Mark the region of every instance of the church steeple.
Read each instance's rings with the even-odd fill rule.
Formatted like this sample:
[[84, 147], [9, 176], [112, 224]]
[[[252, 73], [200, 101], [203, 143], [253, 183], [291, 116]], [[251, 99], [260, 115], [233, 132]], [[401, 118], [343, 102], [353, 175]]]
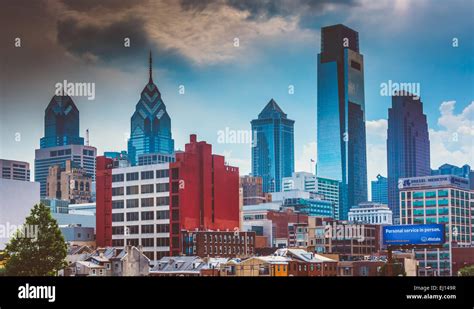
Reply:
[[149, 56], [149, 83], [153, 83], [152, 74], [152, 54], [150, 49]]

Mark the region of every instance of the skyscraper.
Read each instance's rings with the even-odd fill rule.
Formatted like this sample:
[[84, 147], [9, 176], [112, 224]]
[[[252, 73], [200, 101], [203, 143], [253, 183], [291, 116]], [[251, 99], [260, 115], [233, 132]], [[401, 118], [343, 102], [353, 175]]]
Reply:
[[371, 197], [372, 202], [377, 203], [388, 205], [388, 178], [384, 177], [379, 174], [376, 178], [378, 179], [376, 180], [371, 182], [371, 189], [372, 199]]
[[389, 110], [387, 138], [387, 159], [388, 181], [388, 204], [393, 213], [394, 224], [399, 224], [400, 214], [400, 210], [398, 183], [400, 178], [427, 176], [431, 174], [430, 163], [430, 146], [428, 128], [426, 116], [423, 113], [423, 105], [419, 98], [409, 95], [402, 96], [398, 95], [392, 97], [392, 106]]
[[45, 135], [40, 141], [40, 149], [35, 149], [35, 181], [40, 183], [40, 193], [41, 197], [46, 197], [46, 186], [49, 167], [54, 165], [58, 165], [65, 169], [66, 160], [70, 160], [75, 164], [80, 167], [84, 168], [85, 172], [91, 176], [93, 181], [95, 181], [95, 166], [96, 148], [88, 145], [84, 145], [84, 139], [79, 136], [79, 112], [71, 97], [67, 96], [54, 96], [46, 108], [44, 121], [45, 125]]
[[[136, 105], [136, 109], [131, 119], [131, 134], [128, 143], [128, 153], [129, 159], [132, 165], [138, 165], [140, 155], [155, 154], [172, 155], [174, 152], [174, 142], [171, 131], [171, 120], [166, 110], [166, 107], [162, 100], [160, 91], [154, 83], [152, 77], [152, 56], [150, 51], [149, 60], [149, 79], [148, 83], [142, 91], [140, 100]], [[170, 156], [164, 156], [166, 159]]]
[[252, 153], [252, 175], [262, 177], [263, 192], [277, 192], [281, 191], [282, 178], [291, 176], [294, 171], [294, 120], [291, 121], [272, 98], [258, 116], [258, 119], [251, 120], [252, 132], [252, 136], [257, 140], [253, 142]]
[[44, 124], [45, 128], [44, 136], [40, 141], [40, 148], [44, 148], [68, 145], [84, 145], [84, 138], [79, 136], [79, 111], [70, 96], [54, 96], [45, 110]]
[[350, 207], [358, 204], [367, 200], [367, 173], [366, 150], [365, 113], [364, 84], [364, 65], [363, 57], [359, 52], [359, 40], [357, 32], [343, 25], [340, 24], [322, 28], [321, 37], [321, 52], [318, 56], [317, 135], [318, 152], [317, 157], [317, 176], [341, 181], [340, 208], [340, 218], [346, 220]]

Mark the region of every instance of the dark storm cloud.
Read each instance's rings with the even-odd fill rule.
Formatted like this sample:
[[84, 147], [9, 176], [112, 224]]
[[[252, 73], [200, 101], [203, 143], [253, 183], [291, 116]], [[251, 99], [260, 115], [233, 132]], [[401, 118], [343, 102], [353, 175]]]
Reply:
[[95, 0], [62, 0], [61, 2], [65, 4], [69, 9], [75, 10], [80, 12], [94, 10], [102, 7], [105, 8], [114, 8], [118, 10], [131, 8], [143, 4], [148, 0], [99, 0], [101, 1]]
[[[114, 58], [119, 58], [132, 56], [138, 51], [149, 49], [152, 45], [145, 31], [145, 21], [139, 18], [132, 16], [106, 25], [90, 24], [83, 24], [78, 18], [70, 17], [58, 21], [57, 26], [57, 34], [58, 42], [70, 52], [81, 57], [89, 57], [92, 55], [103, 61], [108, 61]], [[125, 38], [129, 38], [131, 43], [130, 47], [124, 46]]]
[[249, 12], [249, 19], [266, 19], [278, 16], [285, 17], [299, 15], [315, 15], [322, 10], [328, 5], [352, 6], [356, 4], [356, 0], [272, 0], [192, 0], [181, 0], [181, 6], [186, 10], [202, 10], [211, 4], [220, 4], [227, 5], [236, 9]]

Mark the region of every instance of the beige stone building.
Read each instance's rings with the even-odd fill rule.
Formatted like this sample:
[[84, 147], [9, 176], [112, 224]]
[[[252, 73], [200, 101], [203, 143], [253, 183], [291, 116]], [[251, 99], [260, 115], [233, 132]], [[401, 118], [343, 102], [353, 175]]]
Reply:
[[65, 164], [65, 168], [63, 168], [59, 165], [51, 166], [47, 177], [46, 194], [48, 198], [66, 200], [73, 204], [87, 203], [91, 201], [91, 195], [92, 175], [88, 175], [83, 168], [78, 167], [74, 167], [72, 161], [68, 160]]

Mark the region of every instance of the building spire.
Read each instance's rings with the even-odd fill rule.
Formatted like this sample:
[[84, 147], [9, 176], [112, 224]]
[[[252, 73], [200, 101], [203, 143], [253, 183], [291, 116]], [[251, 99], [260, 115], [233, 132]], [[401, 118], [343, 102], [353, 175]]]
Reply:
[[152, 53], [150, 49], [149, 54], [149, 83], [152, 83], [153, 82], [152, 75]]

